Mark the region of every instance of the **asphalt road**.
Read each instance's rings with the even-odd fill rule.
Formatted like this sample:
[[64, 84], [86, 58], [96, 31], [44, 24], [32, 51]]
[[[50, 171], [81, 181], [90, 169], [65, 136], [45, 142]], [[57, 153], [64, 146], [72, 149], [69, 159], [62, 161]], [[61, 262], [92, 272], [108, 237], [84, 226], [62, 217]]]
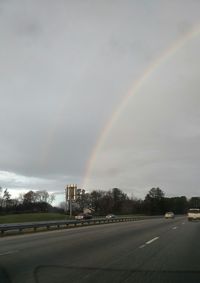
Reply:
[[171, 283], [176, 282], [185, 282], [196, 283], [200, 282], [200, 222], [188, 222], [185, 217], [178, 217], [172, 220], [158, 219], [144, 220], [136, 222], [119, 223], [95, 226], [91, 226], [67, 230], [61, 230], [49, 232], [3, 238], [0, 239], [0, 283], [60, 283], [117, 282], [123, 282], [127, 283], [134, 282], [140, 283], [153, 282], [167, 282]]

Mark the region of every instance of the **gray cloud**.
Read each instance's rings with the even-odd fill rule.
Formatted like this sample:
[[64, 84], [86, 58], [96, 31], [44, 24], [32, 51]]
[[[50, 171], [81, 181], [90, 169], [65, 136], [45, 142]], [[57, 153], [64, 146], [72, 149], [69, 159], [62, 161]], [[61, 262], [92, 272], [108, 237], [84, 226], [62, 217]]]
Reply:
[[[165, 188], [168, 193], [172, 195], [176, 194], [198, 195], [198, 184], [200, 180], [198, 172], [199, 168], [199, 149], [200, 135], [199, 126], [200, 116], [199, 112], [200, 98], [198, 91], [199, 86], [198, 75], [200, 63], [198, 53], [200, 42], [199, 37], [196, 37], [183, 47], [166, 62], [159, 67], [132, 98], [123, 113], [122, 113], [107, 137], [106, 141], [98, 154], [92, 173], [95, 182], [91, 182], [90, 187], [99, 182], [100, 186], [104, 187], [109, 183], [110, 187], [118, 185], [125, 186], [127, 191], [131, 192], [140, 188], [138, 195], [143, 196], [145, 187], [159, 185]], [[114, 171], [116, 174], [109, 174]]]
[[[0, 151], [0, 172], [9, 172], [6, 178], [0, 177], [0, 183], [10, 188], [39, 187], [57, 191], [62, 190], [64, 185], [69, 182], [81, 183], [89, 159], [100, 132], [123, 97], [148, 66], [172, 43], [198, 24], [200, 5], [197, 1], [124, 1], [22, 1], [11, 1], [0, 1], [0, 31], [1, 35], [0, 56], [0, 128], [1, 132]], [[198, 88], [199, 64], [198, 57], [199, 43], [197, 38], [180, 50], [179, 55], [159, 69], [159, 74], [155, 73], [136, 97], [131, 102], [110, 133], [95, 163], [88, 188], [119, 186], [131, 192], [140, 188], [141, 195], [145, 193], [147, 186], [157, 183], [167, 187], [168, 191], [186, 192], [190, 180], [193, 187], [197, 186], [198, 178], [195, 174], [198, 164], [199, 114], [198, 116], [199, 101]], [[172, 163], [185, 177], [191, 174], [187, 185], [173, 174]], [[18, 175], [18, 181], [12, 178], [13, 174]], [[170, 172], [166, 181], [164, 172]], [[159, 177], [155, 177], [155, 171], [160, 172]], [[189, 164], [181, 167], [181, 162]]]

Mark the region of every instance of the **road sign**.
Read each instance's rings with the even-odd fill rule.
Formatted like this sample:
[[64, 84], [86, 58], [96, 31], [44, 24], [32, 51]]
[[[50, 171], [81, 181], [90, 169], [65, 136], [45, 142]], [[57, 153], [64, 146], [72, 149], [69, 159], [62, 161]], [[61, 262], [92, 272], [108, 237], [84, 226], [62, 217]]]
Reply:
[[69, 184], [71, 185], [67, 185], [66, 190], [66, 200], [76, 200], [77, 196], [77, 185], [75, 184]]

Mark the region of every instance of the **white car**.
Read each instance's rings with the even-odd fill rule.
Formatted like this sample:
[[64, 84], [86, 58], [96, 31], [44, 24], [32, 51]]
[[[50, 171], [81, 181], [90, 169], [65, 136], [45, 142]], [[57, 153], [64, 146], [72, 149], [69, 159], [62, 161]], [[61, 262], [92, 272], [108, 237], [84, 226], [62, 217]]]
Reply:
[[108, 214], [107, 216], [106, 214], [106, 219], [113, 219], [117, 217], [113, 214]]
[[190, 208], [192, 209], [189, 209], [187, 214], [188, 220], [189, 221], [196, 220], [200, 220], [200, 209], [194, 208]]
[[165, 215], [165, 219], [173, 219], [174, 217], [174, 213], [172, 212], [166, 212]]

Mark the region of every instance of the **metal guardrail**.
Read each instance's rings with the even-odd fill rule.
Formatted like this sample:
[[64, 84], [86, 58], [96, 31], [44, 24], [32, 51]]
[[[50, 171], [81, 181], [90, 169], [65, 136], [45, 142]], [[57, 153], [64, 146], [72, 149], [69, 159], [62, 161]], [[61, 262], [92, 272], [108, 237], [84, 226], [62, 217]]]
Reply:
[[157, 218], [159, 217], [151, 216], [140, 216], [136, 217], [118, 217], [110, 219], [104, 218], [97, 218], [82, 220], [67, 220], [49, 221], [29, 222], [21, 223], [1, 224], [0, 223], [0, 228], [1, 236], [3, 236], [6, 231], [14, 231], [19, 230], [17, 231], [21, 232], [26, 229], [33, 229], [33, 231], [37, 231], [38, 228], [45, 228], [48, 230], [52, 227], [59, 229], [60, 228], [69, 228], [78, 226], [91, 225], [103, 224], [120, 222], [135, 221], [147, 219]]

